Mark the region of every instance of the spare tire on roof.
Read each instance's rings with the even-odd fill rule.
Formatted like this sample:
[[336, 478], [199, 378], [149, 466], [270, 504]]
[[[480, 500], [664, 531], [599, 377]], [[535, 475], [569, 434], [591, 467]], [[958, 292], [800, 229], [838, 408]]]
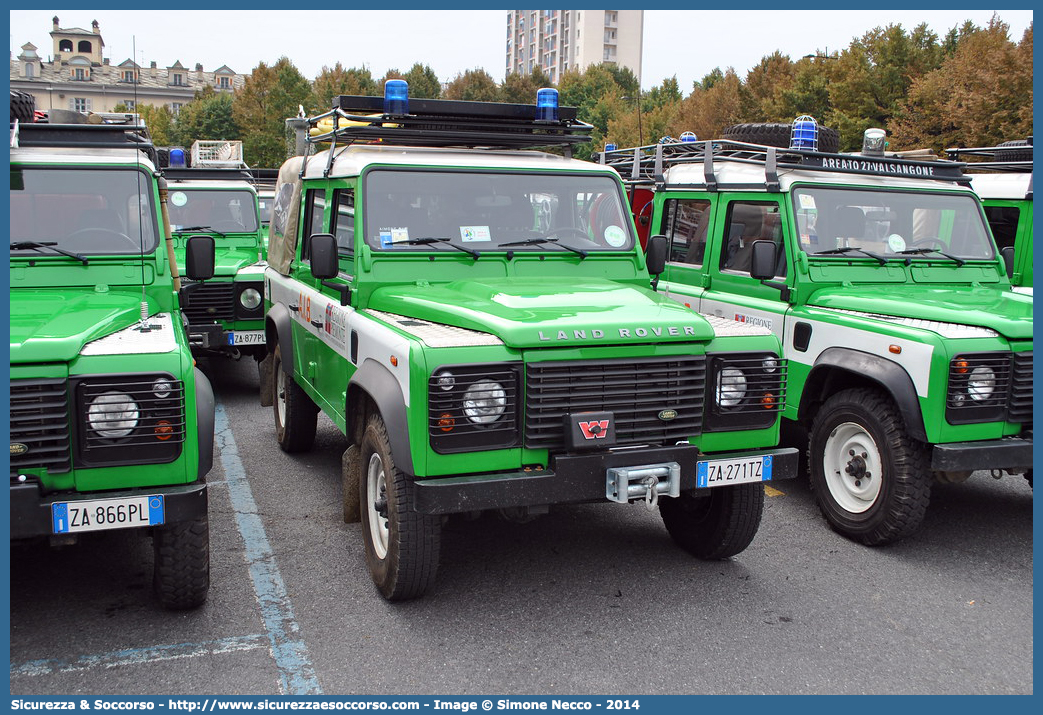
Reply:
[[35, 98], [30, 93], [14, 90], [10, 90], [10, 114], [12, 123], [15, 119], [21, 123], [30, 123], [34, 121], [35, 116]]
[[1026, 140], [1011, 140], [999, 144], [995, 153], [995, 160], [1000, 162], [1013, 161], [1033, 161], [1033, 155], [1032, 145]]
[[[727, 127], [722, 134], [723, 139], [784, 148], [789, 148], [792, 127], [791, 123], [743, 123]], [[819, 125], [819, 151], [835, 153], [839, 150], [839, 134], [838, 130]]]

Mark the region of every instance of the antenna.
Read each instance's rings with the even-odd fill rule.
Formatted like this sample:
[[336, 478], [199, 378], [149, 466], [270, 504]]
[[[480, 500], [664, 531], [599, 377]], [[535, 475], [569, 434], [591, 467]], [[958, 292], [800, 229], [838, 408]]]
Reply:
[[[150, 332], [153, 328], [148, 322], [149, 310], [145, 287], [145, 274], [144, 227], [142, 197], [142, 176], [139, 151], [135, 150], [135, 161], [138, 169], [136, 173], [137, 183], [137, 220], [139, 235], [139, 263], [141, 275], [141, 295], [139, 332]], [[134, 113], [137, 117], [136, 121], [143, 124], [138, 105], [137, 86], [140, 78], [139, 67], [135, 60], [133, 70], [133, 81]], [[136, 57], [136, 36], [132, 35], [132, 57]]]

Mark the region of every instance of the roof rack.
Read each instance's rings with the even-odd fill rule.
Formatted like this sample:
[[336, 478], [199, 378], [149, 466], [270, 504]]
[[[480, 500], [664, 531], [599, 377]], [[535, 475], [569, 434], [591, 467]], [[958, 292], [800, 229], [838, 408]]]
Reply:
[[409, 98], [408, 114], [385, 114], [383, 97], [341, 95], [334, 98], [331, 111], [306, 120], [309, 130], [325, 123], [333, 128], [308, 137], [308, 143], [331, 143], [330, 159], [326, 171], [328, 175], [338, 143], [343, 142], [347, 144], [377, 142], [387, 145], [505, 149], [522, 149], [550, 146], [562, 146], [570, 158], [572, 146], [590, 141], [593, 126], [576, 120], [576, 109], [572, 107], [558, 107], [558, 120], [549, 121], [537, 119], [536, 105]]
[[12, 147], [125, 148], [138, 149], [147, 155], [155, 165], [158, 161], [157, 153], [144, 122], [136, 121], [123, 124], [74, 124], [20, 123], [17, 128], [17, 134], [12, 133]]
[[253, 183], [254, 179], [249, 170], [238, 168], [219, 168], [211, 167], [173, 168], [167, 167], [162, 170], [164, 177], [169, 180], [180, 181], [245, 181]]
[[981, 157], [989, 161], [975, 161], [967, 163], [967, 169], [975, 171], [982, 170], [997, 172], [1009, 172], [1022, 173], [1033, 172], [1033, 159], [1014, 160], [998, 158], [1006, 154], [1019, 154], [1024, 152], [1033, 153], [1032, 137], [1029, 136], [1026, 144], [970, 148], [950, 148], [946, 150], [948, 158], [955, 160], [961, 157]]
[[[880, 176], [894, 176], [949, 181], [965, 185], [971, 180], [963, 174], [964, 163], [941, 160], [927, 160], [903, 157], [893, 153], [880, 157], [775, 147], [730, 140], [706, 140], [704, 141], [663, 143], [595, 153], [591, 159], [616, 168], [630, 185], [650, 184], [661, 189], [665, 184], [664, 169], [681, 164], [703, 164], [705, 188], [711, 192], [725, 188], [763, 188], [771, 193], [781, 191], [778, 173], [780, 168]], [[764, 166], [764, 183], [720, 185], [714, 168], [715, 162], [732, 162]]]

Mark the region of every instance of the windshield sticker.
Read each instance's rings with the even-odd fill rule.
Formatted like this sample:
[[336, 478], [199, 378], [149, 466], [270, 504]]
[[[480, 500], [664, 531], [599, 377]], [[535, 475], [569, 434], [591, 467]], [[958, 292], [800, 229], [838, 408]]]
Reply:
[[463, 242], [484, 242], [491, 241], [491, 236], [489, 226], [460, 226], [460, 232], [461, 238]]
[[900, 234], [890, 234], [887, 239], [887, 244], [892, 253], [897, 253], [906, 249], [906, 241]]
[[382, 248], [389, 248], [398, 243], [405, 243], [409, 241], [408, 227], [399, 227], [393, 228], [380, 229], [379, 234]]
[[182, 207], [186, 205], [188, 200], [186, 193], [179, 191], [171, 193], [170, 200], [173, 205], [178, 207]]
[[808, 194], [802, 194], [804, 193], [798, 195], [801, 209], [811, 210], [815, 210], [817, 208], [816, 206], [814, 197]]
[[618, 248], [625, 245], [627, 239], [625, 231], [620, 226], [612, 225], [606, 228], [604, 232], [604, 237], [605, 241], [609, 246]]

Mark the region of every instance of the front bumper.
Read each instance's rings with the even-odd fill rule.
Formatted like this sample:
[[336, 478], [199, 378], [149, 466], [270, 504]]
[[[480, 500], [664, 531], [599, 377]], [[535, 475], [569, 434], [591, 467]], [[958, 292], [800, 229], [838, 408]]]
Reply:
[[571, 454], [554, 457], [549, 469], [488, 475], [453, 477], [420, 480], [416, 482], [415, 510], [425, 514], [448, 514], [503, 508], [606, 501], [606, 476], [609, 469], [671, 462], [680, 465], [680, 492], [708, 491], [697, 487], [697, 462], [701, 460], [757, 457], [767, 455], [772, 456], [771, 482], [794, 478], [798, 470], [798, 450], [791, 448], [709, 455], [703, 454], [693, 444], [651, 449], [628, 449], [590, 454]]
[[933, 446], [931, 468], [937, 471], [957, 471], [991, 469], [1032, 469], [1032, 439], [1030, 435], [1026, 437], [1011, 437], [993, 440], [939, 444]]
[[185, 485], [154, 487], [115, 491], [75, 493], [67, 492], [56, 492], [45, 495], [41, 493], [38, 482], [11, 483], [11, 539], [17, 539], [54, 534], [52, 523], [52, 504], [59, 502], [71, 502], [162, 494], [164, 498], [164, 523], [191, 521], [207, 514], [208, 504], [207, 485], [201, 481]]

